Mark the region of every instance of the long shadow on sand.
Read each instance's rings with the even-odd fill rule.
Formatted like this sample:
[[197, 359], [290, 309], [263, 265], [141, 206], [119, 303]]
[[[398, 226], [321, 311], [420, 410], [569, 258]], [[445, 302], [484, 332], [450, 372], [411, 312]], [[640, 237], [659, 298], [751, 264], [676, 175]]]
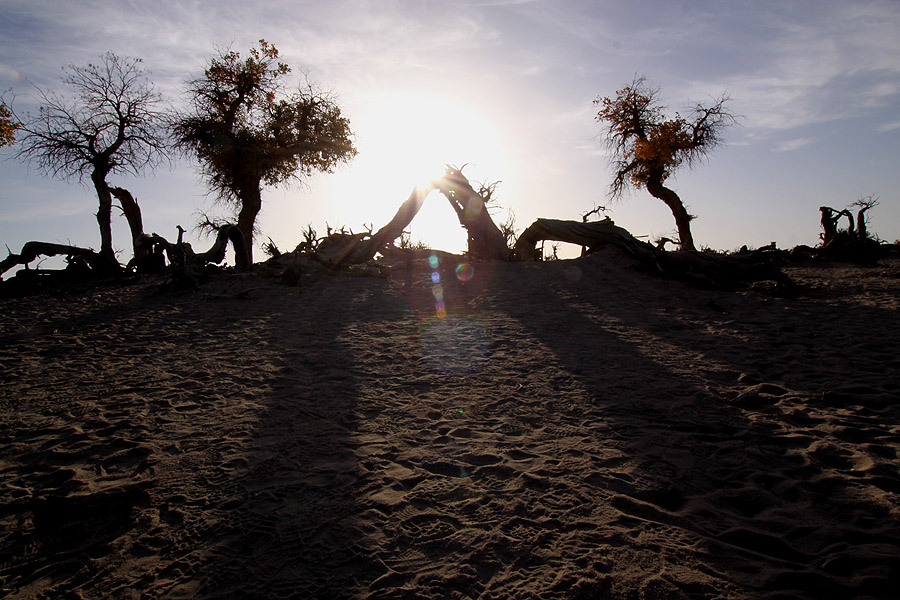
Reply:
[[[556, 267], [550, 288], [526, 281], [498, 286], [495, 302], [556, 357], [563, 368], [578, 379], [594, 399], [587, 418], [606, 422], [624, 444], [635, 470], [591, 477], [600, 503], [617, 516], [610, 524], [609, 535], [624, 527], [631, 531], [630, 551], [618, 554], [644, 569], [656, 592], [675, 597], [717, 597], [731, 587], [734, 594], [776, 598], [892, 597], [900, 572], [900, 527], [895, 512], [900, 480], [894, 469], [870, 464], [865, 450], [889, 458], [897, 453], [896, 409], [883, 401], [888, 390], [856, 386], [863, 399], [846, 394], [822, 394], [821, 382], [858, 381], [867, 350], [884, 371], [899, 373], [897, 361], [886, 354], [898, 315], [874, 308], [825, 309], [796, 301], [785, 301], [794, 312], [773, 309], [765, 299], [687, 290], [674, 282], [619, 281], [604, 272], [601, 260], [578, 260], [576, 277], [565, 278], [564, 266]], [[827, 352], [820, 369], [791, 375], [791, 352], [813, 352], [829, 337], [830, 325], [843, 318], [877, 335]], [[771, 309], [752, 326], [732, 325], [733, 335], [715, 335], [704, 321], [725, 321], [718, 315], [724, 303], [745, 316]], [[535, 319], [535, 301], [547, 308]], [[780, 343], [787, 346], [786, 352], [771, 353]], [[866, 406], [865, 394], [871, 394], [874, 405]], [[738, 309], [739, 301], [756, 307]], [[797, 364], [810, 365], [808, 355]]]
[[204, 581], [201, 596], [208, 598], [345, 598], [353, 595], [353, 588], [383, 573], [364, 546], [364, 535], [356, 526], [358, 469], [353, 440], [360, 385], [349, 340], [353, 326], [368, 318], [365, 299], [380, 282], [367, 279], [332, 277], [306, 284], [291, 302], [269, 315], [262, 338], [267, 356], [276, 357], [261, 407], [261, 416], [252, 435], [252, 441], [238, 469], [222, 485], [228, 488], [225, 501], [226, 513], [217, 536], [219, 540], [207, 557], [200, 580]]
[[391, 319], [391, 315], [368, 315], [365, 300], [379, 281], [335, 277], [292, 289], [243, 277], [224, 277], [189, 295], [161, 292], [150, 286], [81, 297], [49, 307], [21, 305], [11, 325], [0, 328], [6, 346], [0, 354], [4, 395], [2, 420], [4, 499], [0, 561], [1, 594], [94, 597], [199, 598], [345, 598], [386, 570], [372, 561], [356, 523], [358, 507], [354, 437], [359, 417], [359, 384], [349, 339], [353, 326], [370, 318]]

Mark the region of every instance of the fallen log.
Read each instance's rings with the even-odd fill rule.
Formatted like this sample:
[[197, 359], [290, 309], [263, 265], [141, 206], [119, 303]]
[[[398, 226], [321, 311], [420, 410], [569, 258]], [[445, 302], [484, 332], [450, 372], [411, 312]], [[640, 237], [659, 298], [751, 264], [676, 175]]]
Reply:
[[519, 260], [536, 260], [536, 244], [541, 241], [558, 241], [584, 246], [591, 252], [610, 246], [617, 247], [633, 258], [646, 270], [687, 283], [696, 287], [724, 289], [738, 289], [757, 282], [772, 281], [787, 288], [793, 285], [792, 280], [779, 269], [768, 261], [751, 256], [726, 255], [709, 252], [689, 251], [667, 252], [634, 238], [628, 231], [615, 225], [611, 219], [606, 218], [600, 221], [588, 223], [547, 219], [538, 219], [521, 234], [514, 247], [515, 257]]
[[113, 274], [119, 272], [120, 268], [118, 263], [111, 262], [108, 258], [92, 250], [69, 245], [35, 241], [29, 241], [24, 244], [19, 254], [14, 254], [10, 251], [8, 256], [0, 262], [0, 277], [15, 266], [23, 265], [27, 268], [38, 256], [66, 256], [70, 261], [81, 260], [94, 272], [100, 274]]

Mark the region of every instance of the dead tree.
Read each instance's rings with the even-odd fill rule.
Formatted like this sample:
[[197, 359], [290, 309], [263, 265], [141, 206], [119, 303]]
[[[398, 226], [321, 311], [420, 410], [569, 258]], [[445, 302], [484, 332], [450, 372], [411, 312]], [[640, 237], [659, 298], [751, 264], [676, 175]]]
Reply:
[[854, 227], [853, 218], [852, 214], [846, 209], [839, 211], [830, 207], [823, 206], [819, 208], [821, 215], [821, 224], [823, 228], [822, 240], [825, 247], [829, 246], [838, 236], [838, 224], [842, 217], [846, 217], [850, 223], [847, 231], [853, 231]]
[[[142, 262], [133, 261], [129, 270], [141, 273], [162, 272], [165, 268], [165, 255], [168, 259], [172, 275], [178, 287], [196, 287], [204, 276], [208, 264], [219, 264], [224, 261], [228, 243], [231, 242], [236, 252], [244, 251], [245, 240], [235, 224], [227, 224], [218, 228], [216, 239], [210, 249], [201, 253], [195, 253], [189, 244], [182, 241], [183, 229], [179, 226], [178, 240], [174, 243], [155, 233], [149, 235], [141, 234], [138, 244], [147, 251]], [[66, 270], [30, 271], [47, 276], [62, 276], [66, 282], [87, 281], [96, 277], [119, 276], [125, 272], [115, 262], [116, 269], [111, 271], [111, 264], [105, 255], [86, 248], [45, 242], [32, 241], [25, 243], [19, 255], [11, 253], [0, 262], [0, 275], [19, 265], [24, 265], [27, 273], [29, 264], [41, 256], [65, 256], [68, 264]]]
[[665, 252], [635, 238], [626, 230], [615, 225], [611, 219], [606, 218], [601, 221], [589, 223], [546, 219], [538, 219], [521, 234], [514, 248], [514, 255], [519, 260], [533, 260], [537, 257], [535, 248], [538, 242], [548, 240], [564, 242], [588, 247], [588, 252], [596, 251], [608, 246], [619, 248], [632, 258], [645, 270], [681, 281], [697, 287], [724, 289], [738, 289], [755, 282], [772, 281], [783, 287], [793, 286], [791, 279], [773, 265], [750, 258], [693, 251]]
[[[819, 255], [831, 260], [843, 260], [865, 264], [875, 264], [885, 250], [877, 240], [869, 237], [866, 221], [866, 212], [878, 204], [877, 199], [873, 195], [858, 201], [850, 206], [860, 207], [856, 216], [855, 227], [853, 215], [849, 209], [839, 211], [827, 206], [820, 207], [822, 229], [822, 245], [815, 252]], [[839, 229], [838, 224], [843, 216], [848, 220], [848, 229]]]
[[145, 244], [141, 210], [137, 201], [128, 190], [120, 187], [110, 187], [110, 192], [119, 202], [122, 212], [126, 219], [132, 236], [133, 256], [133, 261], [138, 264], [145, 262], [150, 257], [151, 249]]
[[317, 261], [331, 268], [341, 265], [362, 264], [372, 259], [381, 250], [401, 235], [418, 213], [425, 198], [434, 188], [430, 186], [422, 190], [414, 188], [407, 199], [400, 207], [390, 222], [373, 234], [367, 233], [356, 234], [340, 232], [328, 235], [310, 255]]
[[509, 254], [505, 236], [493, 221], [485, 205], [485, 201], [472, 187], [468, 180], [462, 173], [462, 168], [448, 166], [444, 176], [434, 183], [438, 190], [446, 197], [457, 216], [460, 223], [467, 231], [467, 243], [469, 258], [479, 260], [508, 260]]
[[856, 228], [856, 235], [859, 240], [865, 240], [869, 238], [865, 213], [879, 204], [878, 197], [874, 195], [872, 195], [862, 198], [850, 206], [860, 207], [857, 213]]
[[514, 247], [514, 257], [518, 260], [535, 260], [540, 258], [540, 252], [536, 247], [538, 242], [550, 240], [571, 243], [587, 248], [587, 252], [609, 245], [619, 246], [632, 254], [638, 255], [646, 253], [645, 244], [637, 240], [626, 230], [615, 225], [608, 217], [596, 222], [583, 222], [548, 219], [538, 219], [520, 235]]
[[141, 59], [120, 57], [112, 53], [105, 53], [99, 61], [82, 67], [71, 65], [64, 68], [68, 76], [63, 81], [74, 95], [70, 98], [37, 89], [41, 106], [37, 114], [28, 116], [17, 133], [21, 138], [17, 158], [29, 161], [45, 174], [65, 180], [89, 178], [97, 195], [98, 203], [97, 219], [101, 239], [99, 251], [112, 263], [117, 263], [112, 241], [111, 212], [113, 199], [108, 180], [110, 176], [127, 173], [140, 176], [147, 168], [154, 169], [168, 155], [168, 147], [162, 99], [149, 80], [147, 72], [141, 69]]
[[26, 269], [39, 256], [65, 256], [69, 265], [85, 265], [88, 269], [97, 273], [109, 273], [110, 263], [106, 257], [90, 249], [67, 245], [45, 242], [31, 241], [24, 244], [19, 254], [14, 254], [10, 251], [8, 256], [0, 262], [0, 275], [4, 274], [15, 266], [24, 265]]

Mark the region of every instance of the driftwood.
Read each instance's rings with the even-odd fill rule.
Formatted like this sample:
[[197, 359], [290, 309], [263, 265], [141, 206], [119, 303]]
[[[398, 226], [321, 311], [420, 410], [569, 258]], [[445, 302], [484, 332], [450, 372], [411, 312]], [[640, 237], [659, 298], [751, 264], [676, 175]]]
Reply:
[[521, 234], [514, 248], [514, 256], [520, 260], [534, 260], [539, 257], [536, 253], [536, 244], [541, 241], [557, 241], [575, 244], [588, 248], [589, 253], [611, 245], [620, 249], [633, 258], [646, 270], [686, 282], [697, 287], [735, 289], [757, 282], [772, 281], [783, 286], [790, 286], [794, 283], [774, 265], [748, 257], [693, 251], [665, 252], [635, 238], [626, 230], [615, 225], [611, 219], [606, 218], [600, 221], [590, 223], [545, 219], [538, 219]]
[[15, 266], [24, 265], [27, 269], [29, 264], [39, 256], [66, 256], [70, 267], [74, 270], [80, 269], [97, 273], [110, 274], [119, 271], [119, 264], [111, 263], [108, 258], [90, 249], [67, 245], [45, 242], [31, 241], [24, 244], [20, 253], [14, 255], [11, 251], [8, 256], [0, 262], [0, 276]]
[[[244, 247], [244, 238], [235, 225], [230, 224], [219, 228], [215, 242], [207, 252], [195, 253], [189, 244], [182, 242], [183, 229], [179, 226], [178, 242], [172, 243], [156, 233], [149, 235], [141, 234], [136, 243], [146, 250], [141, 259], [133, 258], [125, 270], [118, 263], [93, 250], [69, 245], [32, 241], [26, 243], [19, 254], [12, 253], [0, 262], [0, 275], [19, 265], [25, 265], [25, 271], [16, 274], [16, 279], [23, 281], [32, 274], [27, 283], [17, 283], [15, 293], [27, 292], [43, 289], [41, 285], [35, 285], [38, 275], [45, 284], [52, 280], [68, 284], [90, 280], [96, 277], [119, 276], [129, 272], [145, 273], [159, 273], [166, 270], [166, 257], [169, 262], [174, 284], [178, 287], [196, 287], [201, 279], [208, 264], [219, 264], [224, 260], [228, 242], [232, 243], [238, 252]], [[65, 270], [29, 271], [27, 266], [39, 256], [61, 256], [66, 256], [67, 266]]]
[[488, 211], [484, 200], [472, 187], [468, 180], [462, 173], [462, 169], [448, 166], [444, 177], [435, 182], [437, 189], [446, 197], [457, 216], [460, 223], [467, 231], [469, 258], [476, 260], [508, 260], [510, 252], [507, 246], [505, 236], [493, 221]]
[[178, 238], [174, 244], [157, 234], [144, 235], [142, 241], [151, 251], [146, 263], [136, 265], [138, 272], [158, 272], [164, 269], [163, 251], [168, 259], [176, 287], [196, 287], [205, 274], [207, 264], [221, 264], [225, 259], [228, 243], [231, 242], [236, 253], [244, 249], [245, 241], [242, 234], [234, 223], [218, 227], [215, 241], [208, 251], [195, 253], [190, 244], [182, 241], [184, 229], [178, 226]]

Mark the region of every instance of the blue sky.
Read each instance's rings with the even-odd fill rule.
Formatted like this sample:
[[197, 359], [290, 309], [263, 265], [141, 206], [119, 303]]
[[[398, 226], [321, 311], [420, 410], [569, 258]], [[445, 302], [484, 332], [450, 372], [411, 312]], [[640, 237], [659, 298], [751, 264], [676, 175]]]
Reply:
[[[520, 231], [538, 217], [573, 219], [602, 203], [616, 222], [638, 236], [672, 235], [675, 225], [666, 206], [639, 189], [612, 204], [606, 195], [611, 178], [593, 103], [643, 74], [661, 90], [661, 97], [673, 111], [727, 92], [741, 124], [725, 132], [726, 144], [695, 170], [680, 172], [669, 182], [698, 218], [692, 225], [697, 246], [728, 250], [777, 242], [780, 247], [818, 243], [818, 206], [844, 207], [864, 196], [878, 194], [881, 204], [870, 212], [872, 230], [886, 240], [900, 239], [900, 1], [723, 1], [713, 2], [510, 0], [273, 2], [0, 0], [0, 90], [13, 89], [17, 113], [34, 109], [34, 87], [61, 92], [62, 65], [84, 65], [106, 51], [143, 59], [154, 83], [173, 106], [183, 102], [184, 81], [200, 73], [217, 46], [244, 52], [261, 37], [276, 45], [298, 81], [302, 73], [335, 95], [352, 122], [360, 154], [348, 167], [297, 184], [266, 190], [259, 226], [283, 251], [294, 248], [304, 227], [384, 225], [415, 184], [440, 175], [443, 163], [468, 164], [464, 172], [474, 180], [499, 181], [497, 221], [512, 208]], [[24, 163], [0, 160], [0, 241], [15, 251], [31, 239], [97, 247], [96, 200], [90, 187], [47, 179]], [[117, 178], [109, 182], [130, 189], [142, 205], [146, 229], [174, 239], [176, 224], [191, 229], [199, 210], [218, 213], [192, 163], [183, 160], [140, 178]], [[464, 238], [444, 198], [434, 194], [412, 226], [413, 237], [450, 251], [462, 249]], [[127, 261], [130, 242], [123, 218], [116, 219], [113, 242]], [[188, 236], [201, 248], [209, 242], [193, 233]]]

